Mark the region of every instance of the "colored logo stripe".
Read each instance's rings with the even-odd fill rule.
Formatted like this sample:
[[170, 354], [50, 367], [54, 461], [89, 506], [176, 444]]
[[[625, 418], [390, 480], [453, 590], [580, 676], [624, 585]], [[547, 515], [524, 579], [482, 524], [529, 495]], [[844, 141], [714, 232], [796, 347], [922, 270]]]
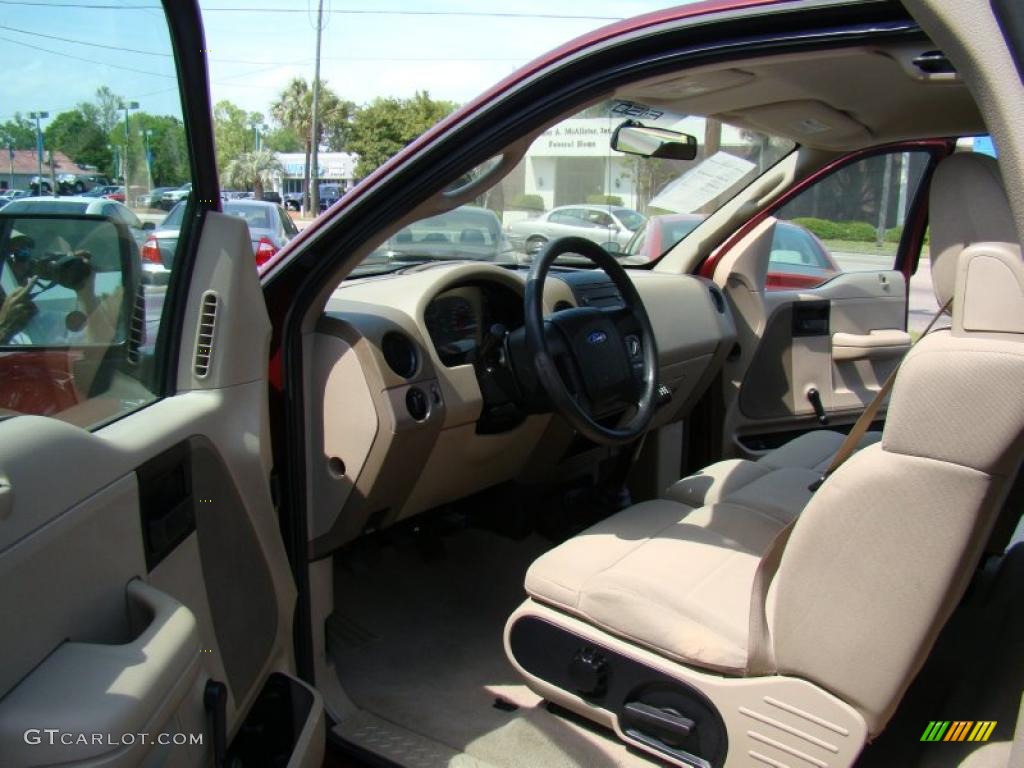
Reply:
[[946, 735], [943, 741], [963, 741], [970, 729], [974, 725], [973, 721], [954, 721]]
[[979, 721], [968, 738], [969, 741], [985, 742], [989, 739], [997, 723], [996, 721]]
[[930, 721], [921, 737], [921, 741], [934, 742], [938, 741], [957, 742], [967, 741], [984, 742], [989, 739], [998, 721]]

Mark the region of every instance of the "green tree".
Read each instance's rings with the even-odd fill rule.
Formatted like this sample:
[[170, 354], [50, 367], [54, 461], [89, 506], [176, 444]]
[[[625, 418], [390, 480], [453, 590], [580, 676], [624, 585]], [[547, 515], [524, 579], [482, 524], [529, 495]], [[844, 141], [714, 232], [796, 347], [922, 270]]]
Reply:
[[233, 159], [227, 166], [223, 174], [223, 182], [225, 186], [235, 188], [254, 189], [255, 199], [263, 199], [264, 188], [271, 184], [272, 176], [276, 173], [283, 173], [283, 169], [280, 163], [272, 152], [265, 149], [243, 153]]
[[251, 126], [256, 121], [257, 114], [248, 112], [227, 100], [223, 100], [216, 103], [213, 110], [216, 156], [218, 172], [223, 173], [232, 160], [253, 148], [253, 134]]
[[124, 101], [123, 97], [116, 95], [106, 86], [100, 86], [96, 92], [94, 106], [96, 110], [94, 119], [104, 133], [109, 133], [121, 119], [121, 106]]
[[[303, 78], [294, 78], [271, 106], [270, 110], [273, 117], [281, 126], [289, 128], [302, 139], [305, 156], [305, 175], [303, 187], [307, 194], [310, 187], [310, 158], [312, 146], [312, 87]], [[325, 130], [329, 131], [332, 140], [344, 141], [347, 137], [347, 123], [354, 108], [351, 102], [343, 101], [321, 80], [318, 106], [319, 110], [318, 147], [325, 139]]]
[[20, 150], [36, 149], [36, 135], [34, 122], [25, 117], [20, 113], [15, 113], [12, 119], [0, 124], [0, 137], [5, 141], [9, 140], [13, 141], [14, 148]]
[[355, 174], [362, 179], [424, 132], [456, 109], [457, 105], [453, 102], [432, 99], [427, 91], [418, 91], [412, 98], [400, 99], [392, 97], [380, 98], [356, 110], [351, 122], [347, 148], [360, 155]]
[[93, 166], [107, 173], [112, 164], [112, 153], [108, 147], [108, 136], [99, 125], [91, 120], [79, 109], [59, 113], [50, 123], [44, 132], [44, 140], [47, 148], [62, 152], [78, 165]]
[[293, 129], [287, 126], [281, 126], [274, 129], [262, 136], [262, 146], [274, 152], [297, 152], [302, 151], [304, 145], [303, 141]]
[[[144, 112], [138, 112], [131, 115], [129, 125], [128, 150], [128, 167], [131, 185], [144, 188], [149, 181], [154, 186], [176, 186], [191, 178], [183, 123], [177, 117], [152, 115]], [[125, 126], [122, 118], [108, 133], [108, 143], [119, 148], [118, 152], [123, 154], [125, 143]], [[147, 178], [146, 139], [152, 156], [151, 178]], [[113, 175], [112, 169], [107, 175]]]

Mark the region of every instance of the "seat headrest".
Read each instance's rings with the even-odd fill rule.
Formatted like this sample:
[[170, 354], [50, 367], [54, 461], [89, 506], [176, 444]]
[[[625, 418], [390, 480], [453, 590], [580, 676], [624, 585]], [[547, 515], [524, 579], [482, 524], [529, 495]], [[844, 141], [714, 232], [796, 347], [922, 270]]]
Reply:
[[939, 305], [943, 305], [954, 295], [959, 257], [966, 248], [979, 243], [1002, 243], [1019, 250], [1019, 240], [997, 162], [990, 156], [972, 153], [957, 153], [943, 160], [936, 169], [930, 186], [930, 245], [933, 288]]

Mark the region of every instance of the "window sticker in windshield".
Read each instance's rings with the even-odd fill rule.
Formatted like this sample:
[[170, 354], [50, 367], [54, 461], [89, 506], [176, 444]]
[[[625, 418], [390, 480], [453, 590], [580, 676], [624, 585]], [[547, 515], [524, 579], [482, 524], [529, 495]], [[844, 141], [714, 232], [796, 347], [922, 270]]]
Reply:
[[699, 210], [742, 180], [746, 176], [757, 168], [756, 163], [740, 158], [723, 151], [719, 151], [688, 171], [683, 176], [667, 185], [651, 202], [651, 206], [678, 213], [689, 213]]

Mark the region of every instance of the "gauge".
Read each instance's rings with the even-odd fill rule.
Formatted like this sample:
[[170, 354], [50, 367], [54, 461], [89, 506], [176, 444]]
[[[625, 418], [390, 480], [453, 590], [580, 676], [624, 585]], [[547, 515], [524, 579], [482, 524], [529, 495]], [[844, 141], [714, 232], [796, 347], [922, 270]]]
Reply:
[[478, 341], [478, 319], [473, 304], [463, 296], [455, 295], [441, 296], [432, 302], [426, 309], [424, 318], [432, 340], [443, 363], [448, 366], [458, 365], [470, 362]]

